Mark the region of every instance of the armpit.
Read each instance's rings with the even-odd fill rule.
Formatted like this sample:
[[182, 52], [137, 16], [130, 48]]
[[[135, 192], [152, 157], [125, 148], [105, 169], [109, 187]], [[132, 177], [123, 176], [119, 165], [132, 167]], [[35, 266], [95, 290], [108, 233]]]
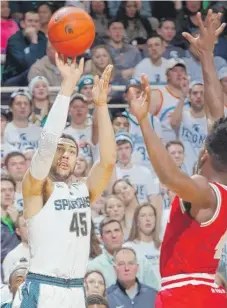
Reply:
[[23, 196], [26, 197], [39, 196], [43, 194], [45, 183], [46, 183], [46, 179], [42, 180], [38, 180], [34, 178], [33, 178], [29, 170], [28, 170], [23, 180], [22, 187]]

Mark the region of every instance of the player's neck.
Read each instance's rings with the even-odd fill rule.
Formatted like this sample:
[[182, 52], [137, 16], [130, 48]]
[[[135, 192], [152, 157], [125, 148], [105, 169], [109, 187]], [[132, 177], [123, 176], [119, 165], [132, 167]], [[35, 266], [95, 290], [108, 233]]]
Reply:
[[140, 233], [140, 241], [143, 242], [147, 242], [148, 243], [153, 241], [153, 237], [151, 233], [151, 235], [147, 235], [143, 233]]
[[205, 117], [205, 110], [204, 109], [200, 111], [196, 111], [192, 108], [190, 108], [190, 112], [192, 116], [192, 117], [197, 118], [201, 118]]
[[69, 186], [72, 184], [73, 180], [72, 181], [73, 177], [71, 174], [67, 179], [63, 179], [55, 175], [51, 174], [50, 175], [50, 179], [54, 182], [63, 182], [67, 184]]
[[20, 119], [16, 119], [14, 118], [12, 122], [13, 124], [14, 125], [18, 128], [27, 128], [28, 126], [28, 119], [22, 119], [24, 120]]
[[226, 172], [222, 171], [224, 172], [217, 172], [213, 170], [211, 170], [209, 175], [205, 177], [207, 178], [209, 182], [215, 182], [225, 185], [227, 185], [227, 176]]

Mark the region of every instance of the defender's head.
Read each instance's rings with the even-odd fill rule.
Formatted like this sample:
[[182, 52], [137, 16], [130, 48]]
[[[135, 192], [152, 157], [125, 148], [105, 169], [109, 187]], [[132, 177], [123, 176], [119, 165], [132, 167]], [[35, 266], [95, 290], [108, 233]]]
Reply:
[[63, 134], [59, 140], [57, 148], [50, 172], [52, 177], [54, 178], [63, 181], [69, 178], [73, 173], [75, 168], [77, 156], [78, 156], [78, 146], [75, 140], [71, 135]]
[[210, 178], [212, 174], [223, 174], [227, 173], [227, 150], [226, 152], [227, 146], [227, 117], [223, 117], [215, 122], [211, 130], [206, 139], [204, 148], [201, 152], [199, 156], [196, 173], [206, 176], [208, 178]]

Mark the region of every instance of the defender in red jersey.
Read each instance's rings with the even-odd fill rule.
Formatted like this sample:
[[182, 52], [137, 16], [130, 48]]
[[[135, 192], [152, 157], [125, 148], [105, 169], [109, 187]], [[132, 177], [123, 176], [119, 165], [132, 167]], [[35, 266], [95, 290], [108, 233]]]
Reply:
[[150, 126], [147, 115], [150, 109], [151, 97], [149, 83], [146, 76], [142, 76], [143, 92], [140, 98], [136, 98], [136, 94], [131, 87], [130, 91], [134, 98], [131, 104], [131, 108], [140, 125], [151, 162], [161, 182], [170, 190], [177, 194], [173, 202], [161, 250], [160, 266], [162, 281], [162, 287], [157, 296], [156, 308], [227, 308], [227, 298], [224, 288], [215, 284], [215, 276], [224, 243], [227, 236], [227, 118], [224, 118], [224, 104], [221, 87], [216, 72], [213, 57], [213, 49], [218, 36], [224, 30], [225, 24], [220, 25], [221, 14], [215, 14], [209, 9], [204, 25], [199, 12], [196, 19], [200, 29], [200, 35], [194, 38], [188, 33], [183, 34], [185, 38], [189, 40], [202, 65], [205, 95], [206, 111], [209, 133], [205, 142], [204, 148], [199, 157], [197, 168], [197, 174], [191, 177], [182, 172], [175, 164], [166, 151], [161, 141]]

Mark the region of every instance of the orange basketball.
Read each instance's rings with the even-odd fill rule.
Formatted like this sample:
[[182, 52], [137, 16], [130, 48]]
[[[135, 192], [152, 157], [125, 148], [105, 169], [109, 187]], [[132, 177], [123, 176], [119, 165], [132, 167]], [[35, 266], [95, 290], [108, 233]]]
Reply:
[[53, 14], [48, 26], [48, 36], [49, 40], [54, 48], [60, 53], [66, 56], [73, 57], [84, 53], [88, 49], [89, 49], [93, 42], [95, 37], [95, 26], [93, 21], [91, 17], [82, 9], [74, 7], [63, 7], [57, 11]]

